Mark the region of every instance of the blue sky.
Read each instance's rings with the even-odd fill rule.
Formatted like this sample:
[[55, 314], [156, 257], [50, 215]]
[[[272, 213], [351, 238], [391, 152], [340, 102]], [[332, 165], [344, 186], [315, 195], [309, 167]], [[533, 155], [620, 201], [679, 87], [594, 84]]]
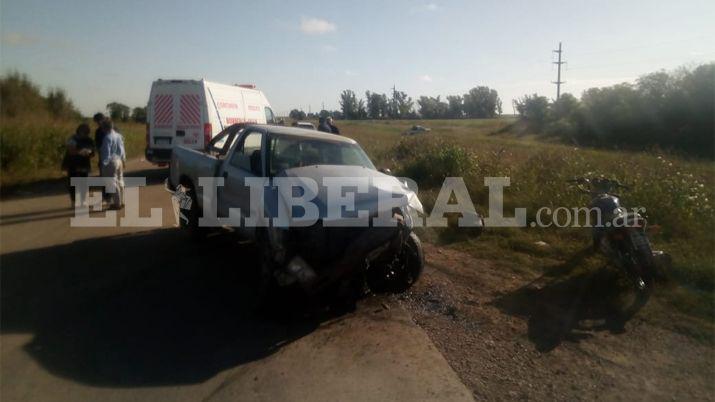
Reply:
[[44, 88], [63, 87], [83, 112], [89, 115], [113, 100], [140, 107], [146, 104], [151, 82], [158, 78], [203, 78], [226, 83], [254, 83], [266, 93], [277, 113], [285, 113], [295, 106], [318, 111], [324, 101], [326, 108], [338, 108], [338, 93], [348, 87], [362, 96], [366, 90], [388, 93], [393, 84], [411, 96], [462, 94], [475, 85], [486, 85], [498, 90], [506, 113], [511, 113], [511, 99], [534, 92], [554, 98], [556, 72], [551, 51], [562, 40], [566, 65], [562, 79], [568, 82], [561, 91], [578, 95], [586, 88], [633, 80], [643, 73], [715, 61], [715, 1], [438, 1], [190, 1], [72, 1], [2, 0], [0, 11], [2, 40], [0, 67], [4, 73], [14, 69], [27, 74]]

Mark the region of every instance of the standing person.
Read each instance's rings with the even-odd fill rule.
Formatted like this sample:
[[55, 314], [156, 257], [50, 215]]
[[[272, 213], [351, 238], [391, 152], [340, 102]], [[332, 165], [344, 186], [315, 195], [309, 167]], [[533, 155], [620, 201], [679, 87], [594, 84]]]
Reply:
[[[105, 134], [100, 124], [107, 118], [101, 113], [97, 113], [93, 116], [93, 120], [97, 125], [95, 132], [94, 139], [94, 143], [97, 149], [101, 149], [102, 143], [103, 137], [104, 139]], [[98, 160], [99, 176], [101, 176], [101, 160]]]
[[113, 125], [110, 119], [104, 119], [101, 124], [101, 127], [104, 132], [103, 141], [100, 148], [101, 176], [112, 179], [107, 196], [111, 201], [110, 209], [119, 209], [123, 207], [123, 194], [124, 188], [123, 173], [126, 156], [122, 135], [113, 129]]
[[320, 117], [319, 120], [318, 131], [320, 131], [330, 133], [332, 132], [330, 127], [327, 122], [327, 121], [324, 117]]
[[86, 204], [86, 191], [81, 191], [79, 203], [76, 203], [76, 193], [74, 188], [71, 183], [72, 177], [88, 177], [91, 167], [90, 159], [94, 154], [94, 143], [90, 137], [90, 129], [89, 125], [83, 123], [78, 126], [74, 135], [70, 137], [66, 144], [67, 148], [65, 156], [63, 160], [63, 170], [67, 170], [67, 185], [71, 201], [73, 206], [82, 205]]
[[[106, 119], [106, 116], [101, 113], [96, 113], [93, 117], [93, 121], [96, 123], [97, 127], [95, 131], [94, 140], [95, 146], [97, 150], [101, 150], [102, 143], [105, 133], [100, 124]], [[102, 163], [101, 158], [98, 158], [98, 172], [97, 176], [100, 177], [102, 176]], [[107, 196], [106, 192], [104, 188], [102, 188], [102, 197], [103, 201], [107, 201]]]
[[331, 133], [339, 135], [340, 133], [339, 129], [338, 127], [334, 125], [332, 117], [327, 117], [326, 121], [330, 129], [330, 131]]

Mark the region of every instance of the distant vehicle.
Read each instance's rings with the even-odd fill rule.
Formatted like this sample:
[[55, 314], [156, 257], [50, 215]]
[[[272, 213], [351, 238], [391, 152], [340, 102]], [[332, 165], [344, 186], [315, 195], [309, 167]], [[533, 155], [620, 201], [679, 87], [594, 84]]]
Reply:
[[251, 84], [243, 85], [227, 85], [203, 80], [164, 80], [160, 79], [152, 83], [147, 109], [146, 140], [145, 156], [148, 161], [157, 164], [169, 163], [173, 148], [178, 145], [196, 149], [203, 149], [214, 136], [230, 125], [238, 123], [274, 124], [274, 114], [265, 95]]
[[297, 121], [292, 124], [293, 127], [301, 128], [306, 129], [312, 130], [316, 130], [316, 128], [314, 124], [310, 122], [304, 121]]
[[[355, 141], [345, 137], [297, 128], [240, 124], [229, 127], [214, 138], [204, 152], [181, 146], [174, 148], [167, 188], [188, 203], [176, 206], [181, 227], [186, 228], [198, 238], [203, 238], [206, 230], [198, 224], [203, 209], [204, 195], [198, 180], [204, 177], [223, 177], [224, 185], [216, 194], [215, 206], [219, 217], [229, 217], [229, 208], [239, 208], [241, 217], [259, 216], [260, 206], [251, 202], [250, 192], [244, 181], [248, 178], [269, 178], [268, 186], [264, 193], [265, 216], [276, 217], [282, 210], [293, 224], [283, 227], [273, 225], [262, 227], [247, 226], [235, 227], [236, 231], [257, 244], [263, 257], [260, 275], [262, 287], [296, 285], [312, 294], [329, 289], [364, 289], [365, 283], [374, 291], [404, 291], [415, 282], [423, 270], [424, 256], [420, 240], [412, 230], [412, 212], [424, 212], [415, 192], [396, 178], [376, 170], [369, 158]], [[318, 221], [310, 226], [301, 223], [302, 216], [293, 217], [285, 195], [273, 187], [273, 179], [282, 177], [300, 180], [310, 179], [321, 184], [326, 177], [361, 177], [391, 181], [391, 185], [370, 183], [365, 191], [355, 196], [356, 207], [374, 217], [379, 213], [381, 193], [386, 188], [392, 188], [393, 193], [405, 195], [397, 203], [384, 206], [395, 221], [395, 226], [353, 226], [341, 224], [343, 217], [328, 216], [325, 207], [328, 201], [326, 191], [320, 190], [314, 199], [319, 208]]]
[[424, 127], [420, 125], [414, 125], [414, 126], [410, 128], [410, 129], [403, 133], [403, 135], [412, 135], [429, 132], [432, 129]]

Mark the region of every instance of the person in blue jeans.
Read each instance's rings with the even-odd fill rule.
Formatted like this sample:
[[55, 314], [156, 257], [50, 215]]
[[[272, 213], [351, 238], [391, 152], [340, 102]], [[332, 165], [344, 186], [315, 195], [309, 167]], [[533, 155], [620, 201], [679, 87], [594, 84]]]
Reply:
[[126, 158], [123, 137], [120, 133], [116, 132], [110, 119], [106, 119], [101, 122], [101, 127], [105, 134], [100, 149], [100, 167], [102, 176], [111, 180], [107, 190], [107, 194], [110, 209], [120, 209], [124, 206], [123, 201], [124, 183], [123, 178], [123, 174]]

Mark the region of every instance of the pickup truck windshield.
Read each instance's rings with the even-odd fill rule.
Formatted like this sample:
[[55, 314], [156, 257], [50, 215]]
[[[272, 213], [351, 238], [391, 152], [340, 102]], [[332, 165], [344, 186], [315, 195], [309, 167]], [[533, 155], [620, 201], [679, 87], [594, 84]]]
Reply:
[[272, 136], [270, 143], [270, 172], [272, 177], [286, 169], [314, 165], [349, 165], [360, 166], [375, 169], [373, 164], [361, 148], [355, 144], [317, 140], [305, 138], [281, 136]]

